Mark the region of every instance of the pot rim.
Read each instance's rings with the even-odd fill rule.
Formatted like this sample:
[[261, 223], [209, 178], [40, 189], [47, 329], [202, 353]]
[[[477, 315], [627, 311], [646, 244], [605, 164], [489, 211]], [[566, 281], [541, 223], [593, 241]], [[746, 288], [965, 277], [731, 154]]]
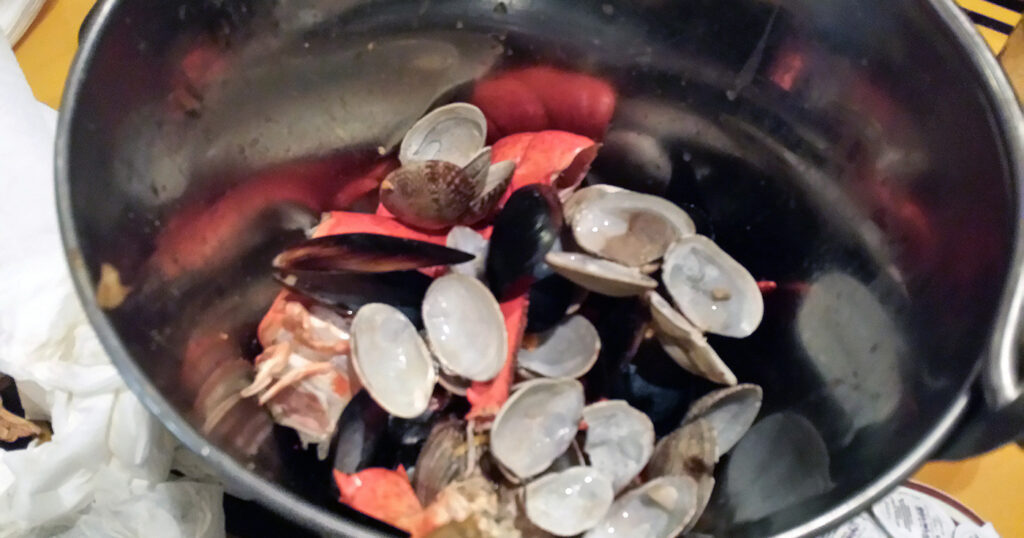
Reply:
[[[189, 449], [204, 456], [218, 472], [229, 492], [243, 498], [254, 499], [284, 516], [322, 532], [364, 537], [383, 537], [389, 535], [314, 505], [257, 475], [205, 439], [158, 391], [131, 357], [106, 315], [97, 304], [89, 271], [81, 254], [79, 240], [71, 215], [69, 156], [71, 148], [70, 135], [79, 95], [103, 32], [118, 5], [129, 0], [99, 0], [91, 20], [83, 30], [80, 45], [68, 74], [58, 123], [55, 147], [55, 174], [57, 210], [63, 245], [76, 291], [90, 323], [126, 384], [147, 408]], [[779, 534], [775, 538], [796, 538], [820, 534], [863, 510], [904, 481], [940, 447], [964, 414], [970, 398], [969, 390], [981, 368], [986, 367], [986, 377], [1004, 391], [1019, 391], [1015, 373], [1008, 373], [1006, 365], [1013, 363], [1019, 327], [1024, 316], [1024, 286], [1019, 285], [1024, 275], [1024, 218], [1016, 219], [1013, 254], [993, 332], [989, 355], [981, 356], [973, 375], [966, 379], [957, 397], [927, 435], [898, 464], [844, 501], [818, 516]], [[964, 13], [950, 0], [926, 0], [947, 30], [960, 45], [982, 83], [986, 98], [993, 108], [993, 121], [1005, 143], [1004, 152], [1012, 178], [1013, 197], [1018, 215], [1024, 206], [1024, 191], [1020, 184], [1024, 179], [1024, 118], [1014, 92], [996, 59]]]

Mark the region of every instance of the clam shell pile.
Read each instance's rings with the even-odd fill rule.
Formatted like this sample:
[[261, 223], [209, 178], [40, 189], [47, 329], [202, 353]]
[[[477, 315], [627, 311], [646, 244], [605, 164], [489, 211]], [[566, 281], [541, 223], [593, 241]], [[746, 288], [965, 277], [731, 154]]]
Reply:
[[[558, 186], [558, 173], [521, 184], [516, 160], [493, 161], [484, 114], [472, 104], [454, 103], [434, 109], [411, 127], [398, 148], [398, 166], [380, 183], [379, 233], [323, 233], [327, 223], [312, 238], [281, 253], [274, 261], [274, 274], [286, 289], [261, 327], [260, 341], [266, 349], [241, 397], [258, 397], [280, 424], [298, 429], [304, 441], [327, 446], [338, 429], [345, 437], [336, 441], [336, 472], [351, 473], [367, 469], [374, 445], [411, 450], [409, 504], [424, 512], [385, 521], [420, 535], [476, 529], [474, 536], [672, 537], [694, 528], [711, 496], [715, 467], [757, 419], [763, 395], [759, 386], [741, 383], [704, 337], [708, 333], [741, 339], [759, 326], [764, 310], [758, 283], [743, 266], [697, 230], [687, 212], [664, 199], [604, 184]], [[656, 340], [667, 360], [696, 376], [724, 386], [695, 401], [673, 432], [658, 438], [650, 416], [633, 401], [595, 396], [589, 374], [603, 356], [603, 334], [580, 304], [600, 295], [634, 301], [642, 315], [640, 338]], [[584, 147], [566, 166], [583, 175], [598, 145]], [[366, 509], [344, 490], [342, 500], [379, 518], [388, 511]], [[282, 311], [306, 314], [281, 319]]]

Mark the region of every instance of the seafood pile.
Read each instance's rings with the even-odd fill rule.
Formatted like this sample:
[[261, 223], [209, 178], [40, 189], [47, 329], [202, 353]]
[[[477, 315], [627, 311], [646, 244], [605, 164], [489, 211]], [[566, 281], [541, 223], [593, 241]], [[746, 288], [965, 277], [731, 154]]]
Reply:
[[[759, 414], [763, 391], [756, 385], [742, 384], [708, 342], [705, 333], [743, 339], [757, 329], [763, 314], [762, 290], [749, 272], [707, 237], [700, 235], [686, 211], [663, 199], [608, 184], [582, 185], [601, 145], [590, 138], [564, 131], [518, 132], [488, 143], [489, 116], [471, 103], [452, 103], [435, 109], [416, 122], [400, 143], [396, 164], [379, 183], [376, 213], [334, 212], [326, 214], [309, 239], [280, 253], [273, 261], [274, 276], [284, 288], [257, 329], [263, 352], [255, 358], [253, 380], [239, 396], [257, 398], [278, 424], [295, 429], [303, 443], [317, 445], [321, 459], [334, 453], [334, 479], [342, 503], [417, 536], [500, 536], [671, 537], [693, 529], [711, 498], [716, 464], [742, 437]], [[636, 339], [657, 340], [667, 361], [723, 387], [696, 400], [674, 431], [658, 439], [649, 414], [622, 399], [607, 399], [589, 374], [602, 356], [602, 334], [580, 306], [596, 295], [632, 301], [643, 314]], [[399, 452], [397, 468], [380, 464], [382, 451]]]

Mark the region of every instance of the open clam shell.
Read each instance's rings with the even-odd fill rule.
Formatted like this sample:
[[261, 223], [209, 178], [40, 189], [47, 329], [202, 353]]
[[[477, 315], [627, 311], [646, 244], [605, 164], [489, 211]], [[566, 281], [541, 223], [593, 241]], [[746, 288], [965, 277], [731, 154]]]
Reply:
[[700, 419], [706, 420], [714, 429], [717, 442], [717, 456], [720, 457], [730, 450], [743, 436], [749, 429], [755, 420], [760, 410], [763, 394], [761, 387], [754, 384], [741, 384], [725, 388], [710, 392], [693, 403], [683, 420], [683, 424]]
[[379, 405], [394, 416], [412, 419], [426, 411], [436, 380], [436, 371], [429, 350], [408, 318], [395, 308], [381, 303], [370, 303], [361, 307], [352, 322], [351, 333], [353, 365], [365, 388]]
[[439, 366], [438, 371], [438, 384], [450, 393], [459, 396], [465, 396], [472, 385], [473, 381], [444, 370], [443, 366]]
[[485, 265], [489, 244], [488, 240], [472, 229], [465, 226], [454, 226], [449, 232], [446, 238], [446, 243], [449, 248], [465, 252], [473, 256], [471, 260], [451, 265], [451, 271], [480, 279], [484, 277]]
[[652, 291], [645, 296], [650, 308], [656, 336], [666, 353], [684, 369], [694, 374], [714, 382], [726, 385], [735, 385], [738, 381], [731, 370], [708, 343], [702, 332], [677, 311], [658, 292]]
[[576, 190], [563, 204], [563, 210], [566, 222], [573, 222], [581, 207], [585, 207], [595, 199], [611, 193], [620, 192], [626, 192], [623, 188], [607, 184], [595, 184]]
[[678, 536], [693, 517], [696, 505], [697, 485], [691, 478], [680, 476], [667, 476], [652, 480], [620, 497], [611, 507], [601, 522], [586, 533], [583, 538], [619, 538], [623, 537], [672, 538]]
[[575, 378], [580, 377], [587, 373], [597, 360], [601, 346], [600, 338], [594, 326], [583, 316], [573, 315], [545, 333], [536, 335], [538, 343], [535, 347], [528, 349], [524, 347], [518, 352], [517, 360], [520, 367], [540, 376], [552, 378], [564, 377]]
[[599, 470], [609, 478], [616, 492], [621, 490], [644, 469], [654, 449], [655, 430], [651, 420], [643, 413], [621, 400], [609, 400], [588, 405], [583, 411], [583, 418], [587, 426], [584, 450], [594, 468]]
[[553, 270], [567, 279], [588, 290], [613, 297], [626, 297], [640, 295], [657, 287], [657, 281], [636, 269], [581, 253], [565, 252], [549, 252], [544, 260]]
[[650, 263], [662, 257], [673, 242], [694, 234], [696, 230], [693, 221], [685, 211], [665, 199], [656, 196], [621, 190], [586, 199], [575, 208], [571, 225], [574, 237], [578, 245], [588, 252], [633, 267], [639, 267]]
[[744, 337], [750, 335], [760, 323], [764, 309], [762, 295], [755, 281], [748, 271], [709, 239], [699, 235], [693, 235], [679, 240], [670, 246], [664, 257], [662, 279], [679, 310], [695, 325], [703, 331], [734, 337]]
[[693, 527], [709, 502], [715, 483], [713, 475], [715, 466], [719, 458], [717, 441], [714, 428], [708, 420], [698, 419], [684, 425], [658, 442], [644, 475], [650, 478], [666, 476], [687, 476], [693, 479], [697, 485], [696, 507], [693, 517], [686, 525], [686, 530]]
[[456, 224], [480, 193], [478, 184], [458, 165], [442, 160], [429, 160], [409, 163], [393, 171], [380, 183], [380, 202], [400, 221], [411, 226], [427, 230], [437, 230]]
[[286, 272], [299, 271], [375, 273], [409, 270], [432, 266], [464, 263], [472, 260], [472, 254], [427, 242], [385, 235], [364, 233], [354, 233], [317, 237], [290, 247], [275, 257], [272, 264], [275, 269]]
[[474, 381], [490, 381], [500, 372], [508, 353], [508, 340], [503, 316], [496, 300], [489, 290], [477, 278], [455, 273], [437, 278], [429, 287], [423, 300], [422, 315], [430, 346], [441, 365], [449, 372]]
[[577, 432], [584, 405], [583, 387], [577, 380], [563, 379], [539, 379], [522, 383], [501, 408], [494, 421], [491, 432], [491, 451], [495, 458], [508, 470], [520, 478], [532, 477], [543, 471], [570, 446]]
[[515, 161], [507, 160], [490, 165], [482, 182], [482, 187], [479, 195], [471, 202], [468, 210], [460, 219], [463, 224], [472, 225], [492, 215], [511, 182], [515, 168]]
[[540, 528], [557, 536], [575, 536], [598, 524], [612, 505], [614, 494], [611, 483], [601, 472], [591, 467], [577, 466], [555, 473], [550, 473], [535, 480], [526, 486], [524, 505], [527, 517]]
[[492, 158], [492, 148], [483, 146], [463, 168], [463, 172], [472, 179], [476, 186], [476, 190], [478, 195], [483, 192]]
[[399, 160], [404, 165], [418, 161], [435, 160], [447, 161], [461, 168], [466, 166], [486, 143], [486, 119], [480, 109], [468, 103], [453, 103], [435, 109], [418, 120], [406, 134], [401, 143], [399, 153]]

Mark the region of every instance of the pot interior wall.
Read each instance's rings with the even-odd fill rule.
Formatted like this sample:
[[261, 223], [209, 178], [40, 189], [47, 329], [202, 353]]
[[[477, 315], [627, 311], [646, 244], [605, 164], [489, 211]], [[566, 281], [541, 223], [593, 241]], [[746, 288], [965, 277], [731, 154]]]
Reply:
[[[793, 528], [849, 498], [898, 464], [928, 434], [961, 391], [982, 352], [1009, 264], [1016, 196], [980, 80], [926, 2], [792, 0], [584, 2], [572, 0], [481, 2], [326, 1], [181, 2], [134, 0], [110, 4], [99, 17], [104, 29], [78, 79], [67, 155], [70, 220], [90, 282], [97, 282], [101, 263], [113, 265], [134, 291], [122, 306], [105, 314], [132, 358], [113, 353], [131, 383], [162, 416], [181, 414], [212, 443], [272, 483], [325, 510], [365, 523], [369, 520], [334, 502], [328, 468], [250, 401], [239, 403], [211, 429], [207, 403], [244, 378], [256, 323], [277, 291], [268, 271], [270, 256], [300, 235], [324, 202], [320, 187], [364, 169], [431, 104], [464, 96], [474, 79], [513, 66], [542, 64], [589, 73], [611, 81], [620, 95], [606, 150], [593, 167], [592, 178], [662, 195], [690, 210], [700, 228], [760, 278], [780, 284], [766, 299], [765, 323], [751, 338], [710, 340], [740, 379], [764, 386], [766, 401], [759, 424], [718, 468], [718, 488], [701, 526], [718, 535], [763, 536]], [[685, 404], [709, 388], [643, 347], [627, 376], [604, 363], [613, 395], [637, 397], [641, 388], [685, 410]], [[655, 139], [671, 173], [659, 175], [633, 161], [640, 153], [611, 144], [623, 132]]]

